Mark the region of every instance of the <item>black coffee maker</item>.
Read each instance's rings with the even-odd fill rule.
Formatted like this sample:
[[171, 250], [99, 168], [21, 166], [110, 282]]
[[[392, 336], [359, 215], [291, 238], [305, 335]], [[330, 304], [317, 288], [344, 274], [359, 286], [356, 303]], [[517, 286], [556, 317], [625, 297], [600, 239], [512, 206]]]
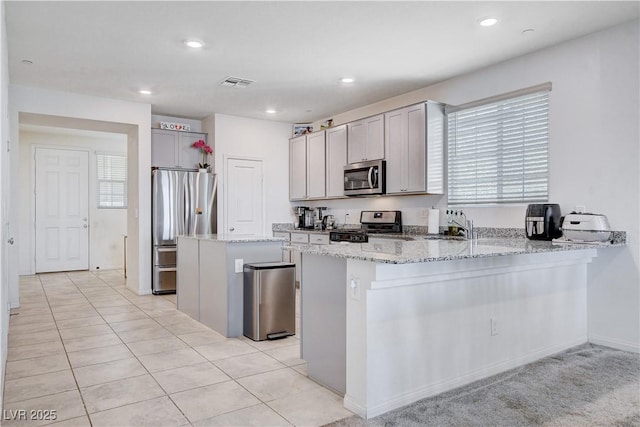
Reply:
[[529, 204], [525, 216], [525, 230], [527, 238], [533, 240], [545, 240], [549, 241], [562, 236], [562, 232], [560, 228], [561, 220], [561, 212], [559, 204]]
[[305, 223], [306, 212], [310, 209], [309, 208], [304, 206], [298, 206], [294, 208], [296, 216], [296, 223], [295, 228], [300, 229], [304, 229], [306, 228]]

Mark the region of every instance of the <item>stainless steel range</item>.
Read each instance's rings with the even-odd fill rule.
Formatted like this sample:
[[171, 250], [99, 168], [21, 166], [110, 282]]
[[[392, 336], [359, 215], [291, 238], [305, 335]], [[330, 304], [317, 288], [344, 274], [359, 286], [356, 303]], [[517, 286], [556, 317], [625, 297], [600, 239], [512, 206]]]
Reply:
[[330, 241], [337, 242], [368, 243], [368, 234], [397, 234], [402, 233], [401, 211], [362, 211], [360, 221], [361, 225], [361, 229], [343, 229], [330, 232]]

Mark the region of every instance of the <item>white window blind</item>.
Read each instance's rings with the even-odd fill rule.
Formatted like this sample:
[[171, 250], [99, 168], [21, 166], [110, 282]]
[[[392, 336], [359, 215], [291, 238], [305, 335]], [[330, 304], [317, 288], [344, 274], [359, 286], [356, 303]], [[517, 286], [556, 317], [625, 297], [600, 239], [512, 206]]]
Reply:
[[126, 180], [127, 162], [126, 156], [113, 154], [96, 153], [97, 165], [97, 182], [98, 208], [127, 208], [127, 184]]
[[537, 202], [548, 201], [548, 133], [549, 91], [545, 90], [459, 110], [448, 114], [448, 203], [452, 205], [459, 204], [481, 204], [504, 203]]

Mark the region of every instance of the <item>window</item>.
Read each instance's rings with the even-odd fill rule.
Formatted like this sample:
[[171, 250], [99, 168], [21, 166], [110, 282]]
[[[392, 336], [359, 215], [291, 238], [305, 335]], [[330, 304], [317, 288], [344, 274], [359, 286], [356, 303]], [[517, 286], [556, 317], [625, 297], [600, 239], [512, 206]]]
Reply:
[[508, 95], [486, 102], [481, 101], [463, 106], [448, 114], [448, 204], [483, 204], [506, 203], [539, 202], [548, 200], [548, 116], [550, 83], [535, 88]]
[[97, 165], [97, 182], [98, 208], [127, 208], [127, 186], [126, 177], [127, 163], [126, 156], [122, 155], [114, 154], [96, 153]]

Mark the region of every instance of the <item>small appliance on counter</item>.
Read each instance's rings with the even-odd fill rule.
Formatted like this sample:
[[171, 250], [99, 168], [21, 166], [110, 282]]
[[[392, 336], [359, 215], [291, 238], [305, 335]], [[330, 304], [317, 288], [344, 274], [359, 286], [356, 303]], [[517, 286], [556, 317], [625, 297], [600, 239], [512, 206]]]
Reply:
[[332, 230], [337, 227], [336, 226], [336, 221], [334, 215], [326, 215], [323, 219], [324, 225], [324, 229], [328, 230]]
[[325, 223], [323, 214], [323, 210], [324, 210], [328, 209], [325, 207], [316, 207], [316, 217], [314, 223], [314, 229], [319, 231], [324, 230], [325, 226]]
[[295, 228], [300, 229], [301, 229], [305, 228], [305, 224], [306, 214], [309, 210], [309, 208], [304, 206], [298, 206], [294, 208], [297, 220], [296, 223]]
[[545, 240], [550, 241], [563, 235], [560, 228], [561, 218], [561, 212], [559, 204], [529, 204], [525, 216], [525, 230], [527, 238], [533, 240]]
[[570, 241], [585, 242], [603, 242], [610, 241], [612, 237], [612, 232], [606, 215], [587, 213], [579, 213], [573, 212], [562, 218], [561, 227], [565, 239]]

